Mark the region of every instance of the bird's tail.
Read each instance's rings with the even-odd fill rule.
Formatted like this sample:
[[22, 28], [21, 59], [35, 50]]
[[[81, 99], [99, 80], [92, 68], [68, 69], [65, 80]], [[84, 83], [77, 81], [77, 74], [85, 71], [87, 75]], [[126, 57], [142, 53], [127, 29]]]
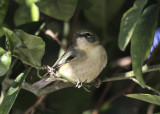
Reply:
[[40, 79], [42, 80], [36, 82], [31, 86], [34, 88], [38, 88], [39, 89], [43, 88], [52, 82], [56, 80], [53, 78], [43, 78], [45, 79]]

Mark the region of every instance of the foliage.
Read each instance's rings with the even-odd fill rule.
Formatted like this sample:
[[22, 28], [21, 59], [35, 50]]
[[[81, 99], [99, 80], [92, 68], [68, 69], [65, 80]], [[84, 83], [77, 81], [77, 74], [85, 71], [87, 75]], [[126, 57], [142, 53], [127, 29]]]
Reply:
[[39, 37], [32, 35], [30, 35], [26, 33], [21, 30], [16, 30], [13, 32], [8, 29], [4, 28], [3, 28], [5, 36], [6, 34], [7, 41], [9, 44], [9, 50], [13, 52], [16, 57], [26, 64], [36, 67], [40, 67], [41, 65], [41, 60], [44, 54], [45, 48], [44, 50], [45, 46], [44, 41]]
[[17, 77], [7, 92], [7, 93], [4, 99], [3, 100], [3, 101], [0, 106], [0, 112], [1, 114], [5, 114], [9, 113], [9, 112], [12, 107], [13, 103], [14, 103], [17, 96], [21, 88], [23, 82], [31, 69], [30, 67], [28, 70], [27, 68], [27, 70], [23, 72], [19, 75]]
[[[157, 105], [160, 105], [159, 84], [159, 73], [149, 73], [152, 71], [160, 70], [160, 66], [159, 64], [155, 67], [145, 67], [160, 62], [156, 52], [159, 48], [158, 46], [154, 49], [155, 51], [154, 55], [150, 53], [156, 29], [159, 27], [159, 10], [160, 8], [159, 1], [151, 0], [135, 0], [133, 4], [133, 1], [117, 0], [47, 0], [0, 0], [0, 80], [2, 86], [0, 99], [1, 103], [0, 108], [0, 113], [8, 114], [9, 112], [16, 113], [24, 113], [29, 107], [35, 111], [35, 113], [82, 113], [86, 114], [95, 113], [128, 113], [134, 108], [134, 104], [128, 97], [140, 100]], [[107, 51], [108, 57], [109, 58], [107, 67], [103, 71], [99, 79], [104, 82], [119, 80], [118, 82], [111, 84], [111, 82], [105, 84], [103, 82], [98, 90], [93, 87], [94, 83], [86, 84], [83, 89], [73, 88], [74, 85], [69, 82], [63, 82], [59, 80], [42, 89], [34, 88], [31, 83], [36, 82], [40, 77], [45, 75], [44, 65], [48, 65], [52, 66], [63, 49], [73, 43], [74, 33], [79, 31], [90, 31], [97, 35], [99, 39]], [[42, 99], [48, 95], [45, 103], [48, 107], [44, 107], [44, 105], [36, 105], [32, 106], [36, 99], [33, 94], [41, 97], [37, 100], [39, 104], [43, 104]], [[131, 56], [132, 63], [129, 62], [125, 67], [121, 64], [127, 62], [126, 56]], [[148, 108], [135, 107], [141, 111], [135, 113], [141, 113]], [[137, 85], [140, 85], [137, 90], [132, 89]], [[120, 97], [121, 94], [126, 94], [126, 97]], [[146, 79], [145, 75], [149, 75], [150, 79]], [[132, 79], [127, 81], [122, 82], [123, 79]], [[114, 76], [109, 77], [110, 74], [115, 74], [115, 78]], [[125, 72], [124, 74], [118, 74], [121, 72]], [[90, 93], [86, 92], [89, 88]], [[122, 57], [125, 61], [122, 63]], [[19, 91], [23, 89], [28, 91]], [[146, 105], [141, 102], [142, 105], [146, 106]], [[51, 30], [51, 33], [46, 32]], [[137, 95], [132, 93], [137, 92]], [[125, 104], [130, 103], [130, 106]], [[116, 112], [112, 109], [117, 109]], [[43, 108], [38, 108], [42, 106]], [[130, 72], [127, 71], [133, 70]]]
[[0, 48], [0, 76], [3, 76], [5, 73], [6, 75], [6, 73], [8, 70], [10, 66], [11, 62], [11, 52], [10, 51], [6, 52], [3, 48]]
[[[144, 81], [143, 81], [141, 72], [141, 68], [143, 64], [143, 63], [146, 59], [149, 54], [152, 44], [154, 35], [158, 20], [159, 8], [157, 5], [152, 5], [145, 9], [144, 10], [141, 17], [139, 18], [136, 26], [132, 36], [131, 37], [131, 50], [132, 62], [132, 66], [136, 76], [136, 78], [140, 83], [142, 87], [145, 87]], [[134, 48], [137, 47], [138, 49], [138, 50]], [[154, 16], [154, 18], [151, 17]], [[147, 29], [142, 29], [145, 28]]]
[[143, 94], [128, 94], [127, 97], [129, 97], [137, 99], [148, 102], [153, 104], [160, 105], [160, 97], [157, 95]]

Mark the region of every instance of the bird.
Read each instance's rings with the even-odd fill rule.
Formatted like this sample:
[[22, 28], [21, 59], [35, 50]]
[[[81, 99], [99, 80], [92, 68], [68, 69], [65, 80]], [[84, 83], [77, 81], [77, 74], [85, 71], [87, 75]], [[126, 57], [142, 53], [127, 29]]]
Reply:
[[[54, 76], [54, 78], [59, 77], [55, 75], [57, 73], [63, 78], [70, 81], [71, 82], [76, 83], [76, 87], [80, 88], [82, 85], [82, 83], [89, 83], [96, 79], [101, 72], [106, 66], [107, 62], [107, 55], [106, 51], [102, 45], [100, 43], [97, 37], [91, 33], [89, 32], [80, 32], [75, 35], [75, 40], [73, 44], [67, 50], [55, 63], [52, 67], [47, 66], [48, 72], [50, 74]], [[42, 84], [39, 84], [44, 86], [42, 82], [47, 80], [45, 79], [37, 83], [41, 83]]]

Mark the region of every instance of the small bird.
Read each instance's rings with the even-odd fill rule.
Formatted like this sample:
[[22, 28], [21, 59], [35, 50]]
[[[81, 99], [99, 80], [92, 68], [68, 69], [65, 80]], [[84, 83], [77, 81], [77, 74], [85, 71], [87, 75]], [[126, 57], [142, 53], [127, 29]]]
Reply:
[[[75, 43], [69, 47], [65, 53], [60, 57], [52, 67], [48, 67], [50, 73], [56, 77], [56, 73], [54, 72], [58, 72], [63, 78], [75, 83], [77, 83], [76, 86], [76, 87], [80, 88], [81, 87], [83, 82], [85, 83], [89, 83], [93, 81], [96, 77], [97, 78], [100, 73], [105, 67], [107, 63], [107, 54], [103, 46], [99, 43], [98, 39], [94, 35], [89, 32], [84, 32], [80, 33], [77, 33], [75, 37]], [[41, 83], [43, 82], [42, 80]]]

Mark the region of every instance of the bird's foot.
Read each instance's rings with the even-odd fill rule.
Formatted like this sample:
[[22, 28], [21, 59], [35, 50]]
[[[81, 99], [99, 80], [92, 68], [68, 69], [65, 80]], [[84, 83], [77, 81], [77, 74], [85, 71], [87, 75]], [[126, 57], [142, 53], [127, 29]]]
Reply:
[[49, 73], [50, 75], [55, 77], [56, 79], [58, 77], [55, 73], [53, 68], [47, 65], [48, 66], [43, 67], [48, 71], [48, 75]]
[[82, 86], [82, 83], [78, 78], [77, 80], [76, 87], [79, 88], [83, 87]]
[[95, 85], [96, 88], [99, 88], [102, 82], [100, 79], [98, 79]]

